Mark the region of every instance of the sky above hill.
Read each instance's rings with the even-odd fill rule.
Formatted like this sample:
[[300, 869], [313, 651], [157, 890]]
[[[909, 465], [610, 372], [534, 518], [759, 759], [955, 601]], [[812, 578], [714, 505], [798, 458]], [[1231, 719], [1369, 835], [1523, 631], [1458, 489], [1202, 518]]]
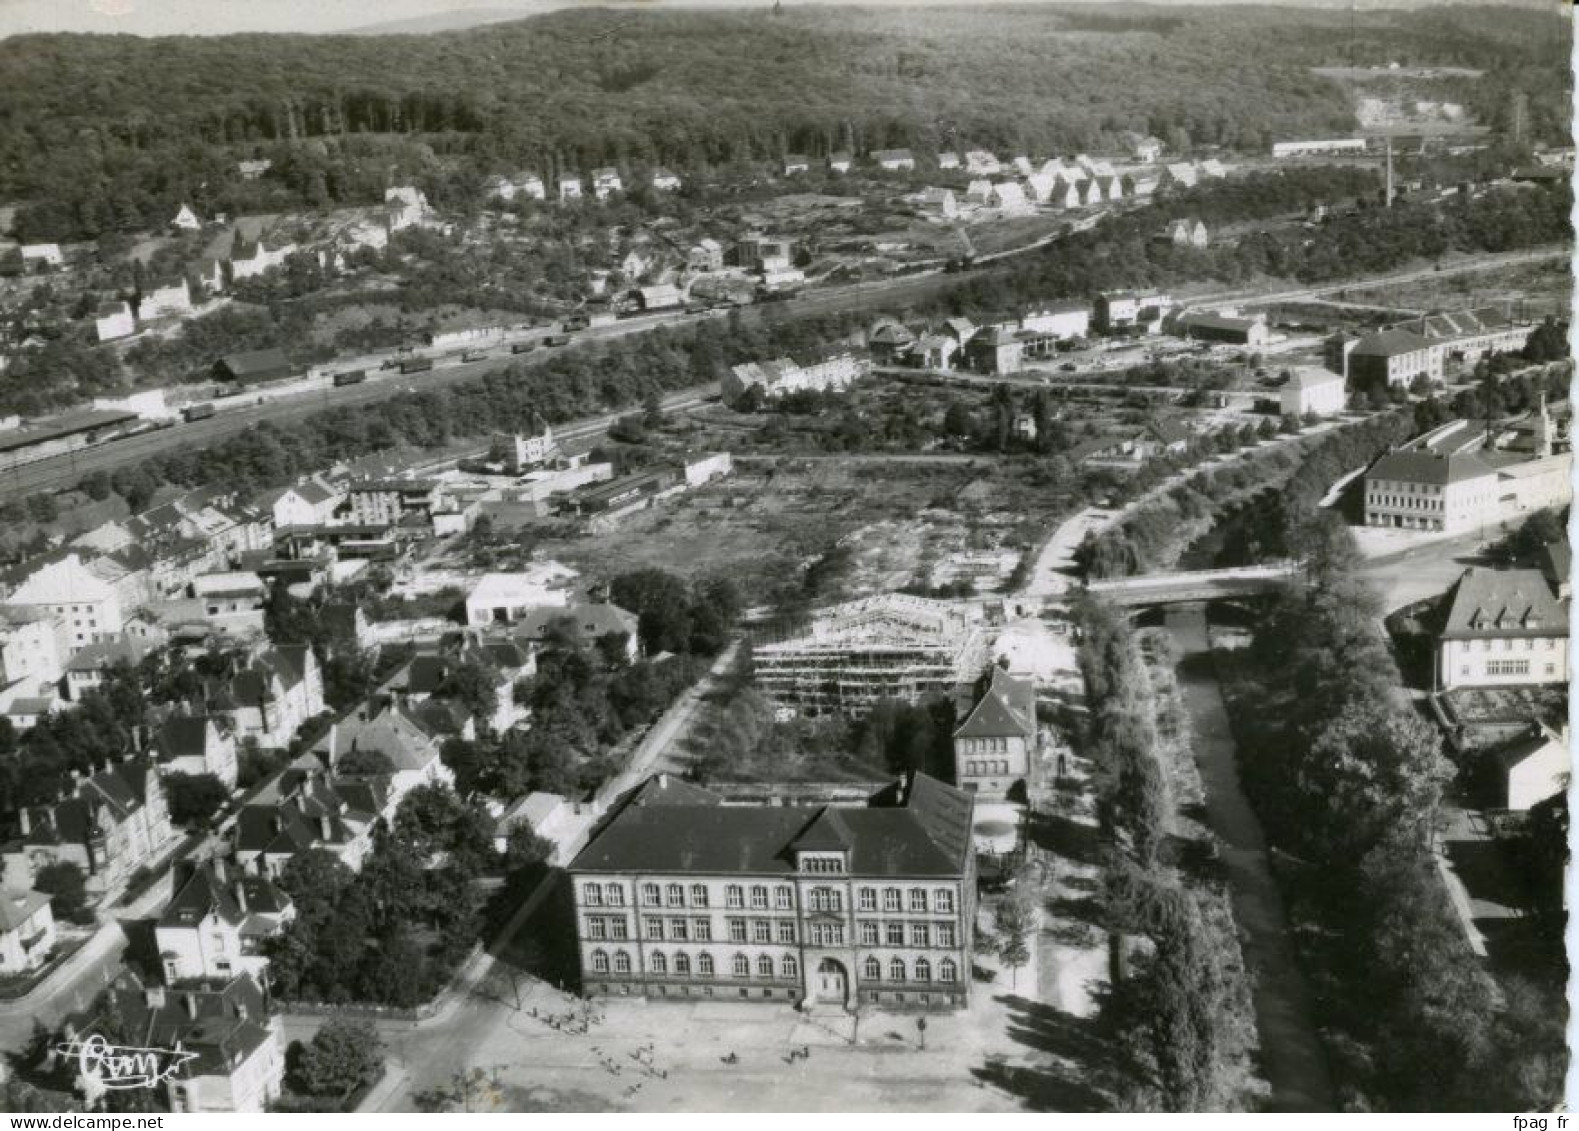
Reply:
[[[607, 0], [0, 0], [0, 37], [31, 32], [75, 32], [143, 35], [212, 35], [242, 32], [357, 33], [396, 32], [419, 33], [447, 30], [527, 16], [560, 8], [617, 6]], [[648, 7], [767, 7], [772, 0], [625, 0], [626, 4]], [[1360, 0], [1360, 7], [1412, 7], [1441, 0]], [[1314, 7], [1347, 6], [1348, 0], [1270, 0]], [[912, 6], [929, 0], [863, 0], [864, 5]], [[835, 0], [785, 0], [788, 6], [839, 1]], [[1149, 0], [1153, 3], [1195, 2], [1199, 0]], [[1035, 4], [1043, 0], [1008, 0]], [[962, 0], [930, 0], [958, 4]], [[1096, 5], [1110, 0], [1086, 0]]]

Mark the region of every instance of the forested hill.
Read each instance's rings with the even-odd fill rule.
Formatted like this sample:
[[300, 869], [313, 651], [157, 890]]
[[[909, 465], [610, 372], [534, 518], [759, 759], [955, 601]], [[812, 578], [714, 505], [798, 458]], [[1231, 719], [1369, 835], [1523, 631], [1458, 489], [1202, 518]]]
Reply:
[[[525, 164], [546, 173], [613, 162], [654, 162], [687, 169], [838, 149], [972, 144], [1042, 153], [1102, 150], [1127, 128], [1173, 141], [1261, 150], [1274, 138], [1320, 135], [1354, 128], [1347, 92], [1307, 70], [1316, 64], [1353, 62], [1464, 65], [1490, 72], [1459, 93], [1486, 118], [1507, 113], [1515, 85], [1529, 92], [1528, 122], [1536, 135], [1566, 136], [1567, 25], [1555, 16], [1503, 8], [1361, 13], [1353, 42], [1347, 12], [1244, 7], [973, 7], [884, 9], [790, 8], [786, 12], [601, 10], [564, 11], [513, 23], [427, 36], [246, 36], [144, 40], [131, 37], [23, 36], [0, 41], [0, 196], [33, 202], [18, 218], [23, 236], [73, 238], [161, 222], [182, 198], [202, 211], [241, 211], [285, 203], [353, 202], [372, 198], [392, 174], [417, 175], [450, 157], [483, 171]], [[233, 162], [256, 153], [274, 158], [279, 169], [261, 184], [241, 184]]]

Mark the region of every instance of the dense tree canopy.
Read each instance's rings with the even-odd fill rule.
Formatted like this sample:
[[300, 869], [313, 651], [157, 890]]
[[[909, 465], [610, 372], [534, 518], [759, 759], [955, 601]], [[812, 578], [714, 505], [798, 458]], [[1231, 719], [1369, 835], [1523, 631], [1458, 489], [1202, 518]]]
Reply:
[[[1110, 148], [1124, 129], [1158, 135], [1177, 149], [1206, 145], [1262, 151], [1276, 138], [1338, 135], [1353, 129], [1351, 92], [1308, 68], [1352, 58], [1361, 65], [1457, 63], [1487, 69], [1482, 80], [1446, 81], [1445, 91], [1497, 127], [1511, 119], [1513, 90], [1525, 91], [1527, 136], [1555, 139], [1566, 135], [1566, 28], [1554, 15], [1504, 9], [1362, 13], [1356, 38], [1346, 13], [1272, 8], [1125, 10], [1097, 17], [1081, 9], [1005, 7], [986, 20], [976, 8], [836, 11], [813, 5], [772, 17], [765, 12], [565, 11], [517, 23], [431, 36], [367, 37], [245, 36], [143, 40], [128, 37], [14, 36], [0, 47], [0, 191], [34, 201], [18, 218], [27, 239], [86, 237], [165, 224], [184, 199], [204, 214], [376, 200], [390, 167], [424, 179], [432, 193], [476, 193], [476, 184], [450, 174], [456, 163], [483, 171], [533, 165], [545, 176], [607, 164], [692, 169], [747, 165], [784, 155], [909, 146], [925, 151], [974, 145], [1052, 154]], [[241, 178], [235, 160], [259, 154], [274, 164], [259, 181]]]

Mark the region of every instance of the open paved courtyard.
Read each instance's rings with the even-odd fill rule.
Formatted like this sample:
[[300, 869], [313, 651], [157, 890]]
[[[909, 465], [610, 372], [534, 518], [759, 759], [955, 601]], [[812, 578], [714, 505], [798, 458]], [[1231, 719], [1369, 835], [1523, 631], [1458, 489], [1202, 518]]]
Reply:
[[[926, 1033], [918, 1031], [917, 1014], [805, 1015], [783, 1005], [736, 1001], [648, 1002], [636, 998], [595, 1001], [591, 1025], [580, 1023], [584, 1003], [541, 983], [523, 984], [519, 1008], [509, 988], [442, 1040], [433, 1032], [384, 1033], [404, 1082], [381, 1098], [380, 1110], [416, 1111], [416, 1095], [473, 1066], [482, 1067], [496, 1085], [475, 1110], [510, 1111], [1014, 1111], [1026, 1108], [1012, 1088], [1019, 1072], [1032, 1079], [1047, 1065], [1048, 1053], [1032, 1035], [1035, 1027], [1019, 1021], [1042, 1008], [1011, 990], [1007, 974], [993, 982], [978, 981], [969, 1011], [926, 1015]], [[1021, 970], [1017, 979], [1023, 991], [1036, 979], [1030, 970]]]

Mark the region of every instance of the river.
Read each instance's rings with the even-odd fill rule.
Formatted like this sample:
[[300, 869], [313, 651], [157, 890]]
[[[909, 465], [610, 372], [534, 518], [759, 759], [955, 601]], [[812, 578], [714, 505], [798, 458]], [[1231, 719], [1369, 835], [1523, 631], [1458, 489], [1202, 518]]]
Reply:
[[1241, 786], [1226, 708], [1211, 659], [1204, 606], [1190, 605], [1171, 608], [1164, 623], [1179, 652], [1178, 680], [1192, 724], [1195, 756], [1204, 785], [1207, 824], [1221, 841], [1221, 862], [1229, 885], [1232, 906], [1252, 984], [1252, 998], [1261, 1047], [1261, 1070], [1273, 1090], [1267, 1107], [1279, 1111], [1334, 1111], [1335, 1093], [1313, 1017], [1310, 990], [1298, 961], [1285, 910], [1271, 871], [1263, 829]]

